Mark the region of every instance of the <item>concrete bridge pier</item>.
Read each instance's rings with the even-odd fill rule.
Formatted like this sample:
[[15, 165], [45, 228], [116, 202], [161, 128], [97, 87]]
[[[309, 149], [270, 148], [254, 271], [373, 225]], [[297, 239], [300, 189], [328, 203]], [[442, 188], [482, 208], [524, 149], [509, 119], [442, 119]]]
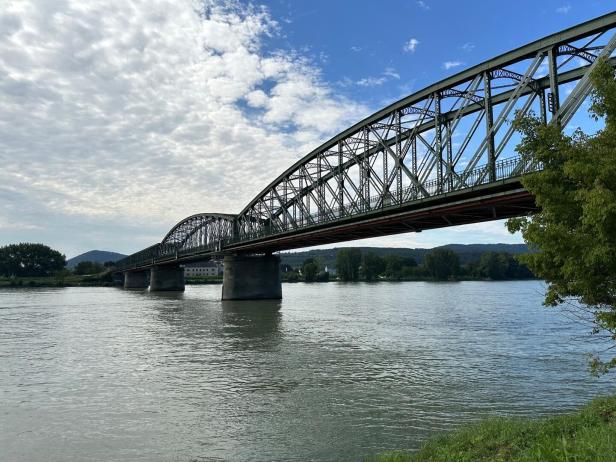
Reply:
[[148, 275], [146, 270], [141, 271], [128, 271], [124, 272], [124, 289], [144, 289], [148, 287]]
[[224, 269], [222, 293], [222, 300], [244, 300], [267, 299], [282, 299], [282, 292], [280, 266], [280, 258], [271, 254], [261, 255], [245, 255], [228, 255], [224, 257]]
[[150, 271], [150, 291], [184, 291], [185, 287], [184, 268], [179, 266], [153, 266]]

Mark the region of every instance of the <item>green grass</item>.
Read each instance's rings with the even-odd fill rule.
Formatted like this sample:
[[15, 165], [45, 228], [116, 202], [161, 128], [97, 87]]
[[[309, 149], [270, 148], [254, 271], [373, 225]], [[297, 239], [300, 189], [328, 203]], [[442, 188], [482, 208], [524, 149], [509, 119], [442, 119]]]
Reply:
[[416, 453], [406, 453], [400, 452], [381, 455], [369, 460], [373, 462], [488, 462], [616, 462], [616, 396], [594, 400], [576, 413], [557, 416], [541, 420], [495, 419], [485, 421], [429, 441]]

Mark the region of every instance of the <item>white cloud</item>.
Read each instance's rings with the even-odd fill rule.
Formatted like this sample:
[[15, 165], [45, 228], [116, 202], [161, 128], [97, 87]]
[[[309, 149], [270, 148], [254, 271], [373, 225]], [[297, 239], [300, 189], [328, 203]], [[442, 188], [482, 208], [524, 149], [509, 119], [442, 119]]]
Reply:
[[427, 5], [424, 1], [420, 0], [419, 0], [416, 2], [419, 7], [424, 10], [428, 10], [430, 9], [429, 5]]
[[362, 48], [358, 46], [351, 46], [350, 49], [351, 51], [356, 52], [362, 51]]
[[[7, 4], [0, 15], [0, 244], [27, 238], [61, 246], [68, 253], [94, 248], [104, 229], [106, 238], [121, 251], [135, 250], [151, 243], [152, 236], [161, 236], [182, 217], [201, 211], [237, 212], [276, 175], [321, 142], [367, 114], [367, 108], [334, 94], [321, 77], [318, 67], [294, 51], [264, 52], [260, 42], [279, 28], [265, 9], [207, 0], [202, 7], [191, 0], [102, 0], [49, 2], [45, 0], [24, 0]], [[47, 233], [34, 233], [43, 222]]]
[[420, 42], [415, 38], [411, 38], [405, 43], [403, 47], [403, 51], [407, 52], [414, 53], [417, 47]]
[[468, 52], [472, 52], [476, 46], [475, 44], [468, 42], [466, 43], [465, 43], [460, 47], [463, 51]]
[[368, 87], [373, 87], [382, 85], [388, 80], [386, 76], [382, 76], [380, 77], [372, 77], [362, 78], [355, 83], [359, 86]]
[[400, 79], [400, 75], [399, 74], [394, 68], [390, 67], [389, 67], [384, 70], [383, 74], [388, 77], [398, 80]]
[[388, 81], [393, 79], [398, 80], [400, 79], [400, 75], [395, 69], [391, 67], [387, 67], [383, 72], [381, 76], [375, 77], [369, 77], [363, 78], [355, 82], [356, 85], [364, 87], [373, 87], [382, 85]]
[[448, 70], [453, 68], [458, 67], [464, 64], [463, 62], [459, 61], [445, 61], [442, 66], [446, 70]]
[[560, 14], [567, 14], [571, 9], [571, 5], [567, 4], [557, 8], [555, 11]]

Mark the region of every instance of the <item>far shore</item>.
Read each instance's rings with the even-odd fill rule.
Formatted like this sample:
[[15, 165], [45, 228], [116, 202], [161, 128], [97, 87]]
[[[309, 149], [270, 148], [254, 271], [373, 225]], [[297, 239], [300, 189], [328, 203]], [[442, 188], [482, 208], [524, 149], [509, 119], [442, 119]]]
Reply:
[[[47, 277], [30, 277], [8, 278], [0, 278], [0, 288], [21, 288], [44, 287], [118, 287], [122, 285], [113, 282], [110, 278], [104, 276], [94, 275], [87, 275], [83, 276], [73, 275], [62, 278], [58, 278], [53, 276]], [[361, 280], [355, 281], [344, 281], [334, 278], [324, 281], [309, 282], [309, 284], [321, 284], [329, 282], [344, 282], [349, 284], [361, 282], [375, 283], [386, 282], [451, 282], [474, 281], [494, 281], [490, 279], [482, 279], [476, 278], [464, 277], [455, 279], [441, 280], [426, 278], [404, 278], [400, 279], [386, 278], [381, 278], [370, 281]], [[223, 277], [191, 277], [186, 279], [185, 285], [193, 285], [223, 284]], [[282, 282], [291, 284], [300, 283], [306, 283], [306, 281], [301, 280], [288, 281], [283, 278]], [[535, 280], [533, 279], [503, 279], [499, 282], [522, 280]]]

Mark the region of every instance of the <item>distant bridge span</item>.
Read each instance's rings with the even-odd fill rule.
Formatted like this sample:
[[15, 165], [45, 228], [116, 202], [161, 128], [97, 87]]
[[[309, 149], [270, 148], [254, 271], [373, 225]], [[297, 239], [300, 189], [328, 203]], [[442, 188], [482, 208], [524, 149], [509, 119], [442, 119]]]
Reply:
[[202, 213], [186, 218], [176, 225], [161, 242], [118, 261], [118, 270], [128, 271], [208, 259], [215, 255], [269, 253], [280, 250], [492, 220], [528, 214], [535, 210], [534, 198], [521, 186], [521, 176], [542, 168], [516, 155], [514, 150], [518, 137], [510, 123], [516, 112], [526, 114], [533, 110], [544, 122], [566, 127], [591, 91], [589, 76], [600, 56], [616, 67], [616, 11], [520, 47], [427, 87], [381, 110], [337, 135], [299, 160], [268, 185], [238, 215]]

